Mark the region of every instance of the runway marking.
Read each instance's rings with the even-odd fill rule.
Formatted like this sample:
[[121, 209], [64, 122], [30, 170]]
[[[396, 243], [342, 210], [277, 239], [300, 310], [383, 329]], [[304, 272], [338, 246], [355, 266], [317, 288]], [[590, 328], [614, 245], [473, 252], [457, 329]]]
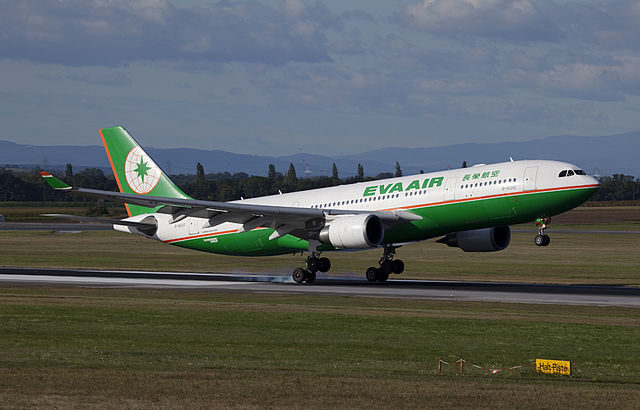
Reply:
[[187, 280], [171, 279], [123, 278], [119, 277], [115, 278], [97, 277], [69, 276], [28, 275], [8, 274], [4, 274], [0, 276], [0, 281], [9, 282], [25, 282], [48, 283], [94, 284], [129, 285], [168, 286], [201, 287], [241, 285], [247, 285], [252, 282], [209, 280]]

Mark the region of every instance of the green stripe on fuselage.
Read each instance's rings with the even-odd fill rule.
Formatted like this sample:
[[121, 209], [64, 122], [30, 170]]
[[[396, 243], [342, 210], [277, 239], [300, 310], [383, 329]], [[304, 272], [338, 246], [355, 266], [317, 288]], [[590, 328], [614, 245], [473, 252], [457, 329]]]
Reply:
[[[458, 231], [530, 222], [541, 216], [553, 216], [569, 210], [588, 200], [599, 188], [581, 188], [535, 193], [515, 193], [511, 195], [475, 200], [471, 199], [458, 202], [435, 205], [429, 205], [409, 211], [423, 217], [423, 220], [409, 223], [385, 231], [384, 243], [398, 243], [422, 240], [441, 236]], [[270, 241], [269, 236], [273, 233], [273, 229], [257, 229], [247, 232], [206, 236], [171, 243], [176, 246], [228, 255], [263, 256], [286, 254], [308, 250], [308, 241], [289, 235]], [[328, 251], [334, 249], [329, 245], [323, 245], [320, 251]]]

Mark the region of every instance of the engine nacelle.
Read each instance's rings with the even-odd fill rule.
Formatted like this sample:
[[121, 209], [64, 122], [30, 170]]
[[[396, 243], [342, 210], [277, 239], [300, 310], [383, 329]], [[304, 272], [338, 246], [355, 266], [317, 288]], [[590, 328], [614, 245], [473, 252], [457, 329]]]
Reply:
[[374, 215], [362, 214], [363, 215], [344, 216], [340, 216], [328, 222], [326, 226], [320, 231], [319, 236], [320, 242], [330, 244], [338, 249], [360, 249], [374, 247], [382, 242], [384, 235], [384, 228], [380, 218]]
[[511, 237], [510, 226], [501, 226], [474, 230], [462, 231], [450, 234], [438, 241], [446, 244], [451, 247], [457, 247], [466, 252], [490, 252], [503, 250], [509, 245]]

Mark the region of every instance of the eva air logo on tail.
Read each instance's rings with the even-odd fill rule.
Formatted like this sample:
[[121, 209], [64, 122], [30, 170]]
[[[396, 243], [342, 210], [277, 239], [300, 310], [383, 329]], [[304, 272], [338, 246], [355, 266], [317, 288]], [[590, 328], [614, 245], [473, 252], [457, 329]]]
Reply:
[[128, 154], [125, 161], [125, 174], [126, 180], [130, 188], [135, 192], [139, 194], [145, 194], [151, 191], [157, 184], [161, 176], [161, 172], [159, 168], [143, 150], [139, 147], [135, 147]]

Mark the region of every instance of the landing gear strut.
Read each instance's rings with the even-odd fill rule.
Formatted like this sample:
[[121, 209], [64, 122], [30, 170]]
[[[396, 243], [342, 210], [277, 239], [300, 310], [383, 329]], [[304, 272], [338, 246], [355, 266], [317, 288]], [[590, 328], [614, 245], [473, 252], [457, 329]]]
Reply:
[[297, 283], [301, 283], [305, 282], [310, 284], [314, 282], [316, 278], [316, 272], [328, 272], [331, 267], [331, 263], [329, 259], [325, 257], [319, 257], [321, 252], [312, 252], [306, 260], [306, 269], [300, 268], [293, 269], [292, 278]]
[[548, 246], [550, 243], [550, 239], [549, 235], [546, 235], [545, 232], [546, 228], [550, 225], [551, 218], [549, 217], [536, 218], [536, 225], [538, 229], [538, 233], [535, 238], [534, 242], [536, 246]]
[[380, 268], [372, 267], [368, 268], [366, 272], [366, 279], [372, 282], [377, 281], [383, 282], [386, 281], [391, 273], [399, 274], [404, 271], [404, 264], [400, 259], [393, 260], [396, 253], [396, 247], [389, 245], [385, 245], [383, 255], [379, 261]]

